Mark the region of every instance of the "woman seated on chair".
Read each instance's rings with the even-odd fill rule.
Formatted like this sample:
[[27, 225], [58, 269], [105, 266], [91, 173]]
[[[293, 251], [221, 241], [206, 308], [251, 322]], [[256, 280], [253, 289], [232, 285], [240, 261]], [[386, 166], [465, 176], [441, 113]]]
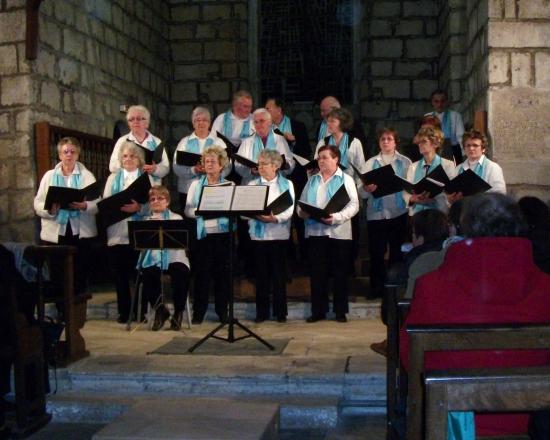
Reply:
[[231, 275], [229, 270], [230, 244], [229, 220], [226, 216], [213, 219], [205, 219], [201, 216], [197, 216], [195, 212], [199, 204], [204, 186], [217, 184], [225, 182], [222, 172], [229, 160], [226, 151], [220, 146], [213, 145], [206, 148], [203, 152], [201, 161], [205, 174], [198, 179], [193, 181], [189, 189], [185, 210], [186, 217], [196, 219], [196, 231], [197, 235], [196, 248], [196, 274], [193, 299], [193, 325], [202, 323], [208, 307], [208, 299], [210, 283], [213, 279], [215, 286], [215, 310], [221, 323], [226, 321], [227, 315], [230, 279]]
[[[249, 221], [249, 228], [255, 265], [256, 305], [256, 323], [262, 322], [270, 318], [270, 307], [269, 302], [271, 292], [273, 296], [273, 313], [276, 317], [278, 322], [285, 322], [287, 313], [286, 292], [286, 256], [290, 234], [290, 226], [294, 203], [284, 211], [276, 215], [272, 213], [257, 216]], [[295, 198], [293, 184], [278, 172], [282, 164], [282, 155], [275, 150], [266, 149], [261, 151], [258, 157], [258, 169], [260, 177], [252, 181], [248, 185], [265, 185], [269, 187], [268, 196], [268, 204], [272, 202], [287, 190], [294, 202]]]
[[[133, 215], [112, 225], [107, 228], [107, 241], [109, 265], [113, 273], [117, 295], [118, 323], [124, 323], [128, 321], [130, 314], [130, 283], [134, 276], [139, 252], [129, 245], [128, 228], [128, 221], [142, 219], [140, 213], [144, 208], [133, 199], [132, 203], [123, 206], [120, 210]], [[119, 156], [120, 169], [116, 172], [111, 174], [107, 180], [104, 191], [103, 197], [107, 198], [126, 189], [143, 173], [144, 157], [143, 151], [131, 141], [124, 141], [119, 150]], [[150, 176], [151, 184], [154, 183]]]
[[[155, 310], [155, 316], [152, 330], [156, 331], [162, 328], [171, 315], [163, 302], [161, 294], [161, 273], [167, 270], [170, 276], [174, 307], [174, 313], [170, 320], [170, 329], [177, 331], [181, 330], [182, 316], [186, 304], [189, 282], [189, 261], [185, 249], [166, 249], [162, 250], [147, 250], [141, 252], [138, 263], [138, 268], [141, 272], [144, 298]], [[182, 220], [181, 216], [169, 210], [170, 196], [168, 189], [163, 186], [155, 186], [149, 192], [149, 202], [151, 213], [146, 220]]]

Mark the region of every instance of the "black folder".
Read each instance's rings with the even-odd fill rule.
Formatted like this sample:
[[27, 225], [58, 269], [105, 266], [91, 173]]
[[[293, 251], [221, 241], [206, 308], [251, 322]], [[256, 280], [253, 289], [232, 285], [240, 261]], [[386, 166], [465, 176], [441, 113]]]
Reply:
[[132, 142], [140, 148], [141, 148], [144, 154], [145, 164], [150, 165], [154, 163], [159, 164], [162, 160], [163, 153], [164, 147], [163, 143], [159, 144], [154, 151], [149, 150], [149, 149], [144, 147], [136, 142], [128, 139], [128, 141]]
[[450, 180], [440, 164], [436, 168], [418, 182], [414, 184], [404, 179], [399, 178], [403, 181], [403, 189], [410, 193], [420, 194], [426, 191], [431, 199], [441, 193]]
[[377, 189], [372, 193], [373, 197], [378, 198], [398, 192], [402, 191], [404, 186], [403, 179], [396, 175], [391, 164], [389, 164], [365, 173], [361, 174], [356, 167], [352, 165], [354, 170], [359, 176], [364, 185], [368, 185], [373, 184], [377, 185]]
[[184, 151], [176, 151], [176, 165], [188, 166], [192, 167], [200, 163], [202, 156], [201, 154]]
[[235, 161], [249, 168], [253, 169], [258, 167], [258, 163], [250, 159], [236, 153], [233, 153], [232, 156]]
[[122, 191], [98, 202], [99, 218], [102, 225], [106, 227], [132, 216], [134, 214], [121, 211], [121, 206], [131, 203], [133, 199], [140, 204], [144, 204], [148, 202], [148, 197], [151, 186], [148, 174], [144, 173], [133, 182], [129, 187]]
[[264, 214], [268, 216], [271, 212], [273, 215], [277, 215], [283, 212], [293, 205], [293, 201], [291, 196], [289, 190], [287, 190], [281, 194], [267, 206], [266, 206]]
[[54, 203], [59, 203], [61, 209], [70, 209], [69, 205], [74, 202], [82, 202], [85, 200], [96, 200], [99, 196], [99, 185], [95, 182], [82, 189], [56, 186], [49, 186], [44, 205], [44, 209], [49, 211]]
[[445, 192], [450, 194], [457, 192], [461, 192], [464, 197], [473, 195], [481, 192], [485, 192], [493, 187], [489, 184], [470, 169], [468, 169], [451, 180], [445, 187]]
[[349, 195], [347, 192], [344, 183], [341, 186], [329, 201], [325, 207], [326, 208], [319, 208], [302, 201], [297, 201], [301, 209], [308, 213], [311, 218], [318, 221], [324, 218], [330, 217], [331, 214], [340, 211], [349, 203], [350, 199]]
[[226, 145], [228, 151], [227, 152], [230, 156], [238, 150], [238, 147], [229, 140], [228, 138], [218, 131], [216, 131], [216, 133], [217, 137], [223, 141]]
[[296, 161], [299, 165], [303, 167], [307, 170], [314, 169], [318, 168], [317, 160], [310, 160], [296, 154], [293, 154], [293, 156]]

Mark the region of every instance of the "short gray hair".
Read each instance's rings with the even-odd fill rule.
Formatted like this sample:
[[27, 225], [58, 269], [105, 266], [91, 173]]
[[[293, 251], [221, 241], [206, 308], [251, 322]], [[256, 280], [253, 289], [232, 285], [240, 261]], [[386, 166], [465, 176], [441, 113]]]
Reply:
[[272, 117], [268, 110], [264, 108], [258, 108], [252, 113], [253, 117], [253, 118], [257, 115], [264, 114], [267, 116], [270, 121], [272, 121]]
[[281, 155], [277, 150], [265, 149], [261, 151], [260, 152], [258, 158], [258, 159], [263, 158], [263, 159], [279, 168], [282, 166], [283, 160]]
[[201, 163], [204, 165], [204, 158], [209, 155], [215, 155], [218, 159], [219, 164], [223, 169], [229, 163], [229, 159], [226, 150], [222, 147], [218, 145], [212, 145], [205, 148], [202, 153]]
[[192, 111], [191, 118], [192, 122], [194, 122], [196, 118], [200, 115], [206, 115], [209, 121], [211, 121], [211, 115], [209, 110], [205, 107], [198, 106]]
[[143, 149], [133, 142], [126, 140], [121, 145], [119, 149], [118, 156], [118, 160], [121, 167], [122, 167], [122, 157], [125, 151], [133, 152], [138, 158], [140, 162], [138, 166], [140, 168], [144, 166], [145, 160]]
[[128, 119], [128, 115], [132, 112], [138, 112], [143, 114], [148, 121], [150, 120], [150, 112], [145, 106], [141, 105], [133, 105], [128, 108], [127, 115]]

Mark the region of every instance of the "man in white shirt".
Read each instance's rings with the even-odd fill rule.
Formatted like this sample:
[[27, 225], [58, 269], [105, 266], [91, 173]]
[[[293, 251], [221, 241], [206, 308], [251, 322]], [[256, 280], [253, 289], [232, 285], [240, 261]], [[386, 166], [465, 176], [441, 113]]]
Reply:
[[251, 112], [253, 107], [253, 99], [251, 94], [245, 90], [240, 90], [234, 93], [232, 101], [232, 108], [226, 112], [217, 116], [212, 126], [211, 133], [214, 137], [217, 137], [216, 131], [228, 138], [231, 143], [237, 147], [239, 147], [243, 139], [247, 137], [253, 133]]

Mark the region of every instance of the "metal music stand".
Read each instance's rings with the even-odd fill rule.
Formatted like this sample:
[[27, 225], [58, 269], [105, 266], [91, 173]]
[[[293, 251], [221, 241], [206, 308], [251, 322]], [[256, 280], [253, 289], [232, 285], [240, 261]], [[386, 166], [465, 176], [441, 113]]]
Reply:
[[[234, 317], [234, 300], [233, 277], [233, 248], [234, 244], [233, 233], [233, 227], [236, 217], [240, 215], [248, 215], [261, 214], [264, 212], [267, 200], [267, 187], [263, 187], [265, 191], [261, 209], [241, 210], [237, 211], [230, 208], [235, 205], [235, 189], [244, 187], [232, 186], [233, 190], [230, 196], [229, 208], [201, 210], [207, 203], [203, 204], [204, 188], [196, 213], [198, 215], [203, 215], [207, 218], [224, 216], [229, 218], [229, 282], [228, 315], [227, 320], [219, 325], [187, 350], [191, 353], [211, 337], [220, 340], [231, 343], [250, 337], [253, 337], [271, 350], [275, 350], [275, 347], [253, 332]], [[225, 327], [229, 328], [227, 337], [221, 337], [216, 335], [217, 332]], [[235, 325], [245, 332], [244, 336], [235, 337], [234, 330]], [[248, 186], [247, 190], [251, 192], [250, 188], [260, 188], [260, 186]], [[230, 191], [230, 189], [221, 189], [222, 187], [217, 187], [222, 191]], [[224, 200], [218, 196], [216, 200]]]
[[[183, 249], [188, 248], [188, 230], [183, 220], [149, 220], [147, 221], [132, 221], [128, 222], [130, 244], [136, 250], [142, 251], [148, 250]], [[131, 300], [131, 311], [125, 328], [130, 332], [132, 316], [135, 307], [136, 297], [138, 298], [137, 315], [139, 321], [141, 314], [142, 274], [140, 266], [142, 262], [141, 253], [138, 262], [139, 270]], [[156, 311], [159, 306], [164, 303], [164, 290], [161, 278], [161, 292], [159, 298], [153, 307], [153, 311]], [[190, 326], [189, 295], [187, 296], [186, 309], [189, 327]], [[139, 322], [136, 329], [143, 323]]]

